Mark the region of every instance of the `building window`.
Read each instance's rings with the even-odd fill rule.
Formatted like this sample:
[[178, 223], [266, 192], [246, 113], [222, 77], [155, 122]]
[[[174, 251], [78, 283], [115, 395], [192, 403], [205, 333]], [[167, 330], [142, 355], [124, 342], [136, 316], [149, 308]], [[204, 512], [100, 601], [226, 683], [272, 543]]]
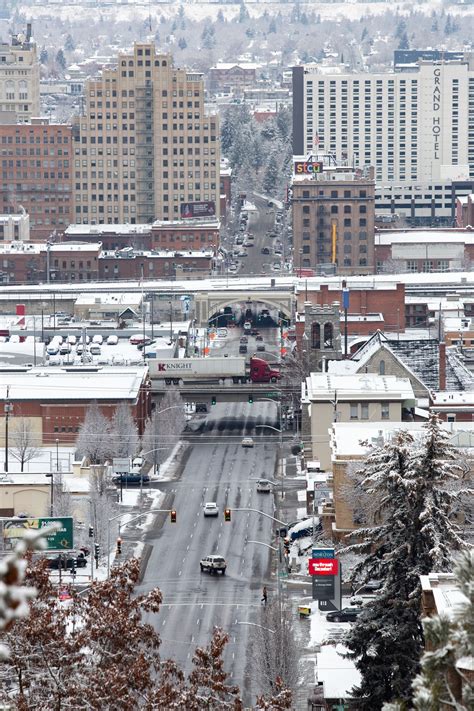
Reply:
[[355, 420], [358, 419], [358, 405], [356, 404], [350, 404], [350, 418], [351, 420]]
[[320, 338], [320, 324], [316, 323], [313, 323], [311, 332], [312, 336], [311, 341], [313, 350], [314, 349], [320, 349], [321, 345]]
[[379, 374], [381, 375], [385, 375], [385, 361], [383, 360], [382, 359], [379, 363]]
[[364, 420], [368, 420], [369, 418], [369, 408], [368, 403], [362, 403], [361, 406], [361, 419]]
[[389, 420], [390, 411], [389, 410], [389, 404], [387, 403], [382, 403], [381, 408], [381, 419], [384, 420]]
[[325, 323], [324, 326], [323, 337], [324, 335], [324, 348], [327, 349], [332, 349], [333, 347], [333, 327], [331, 323]]

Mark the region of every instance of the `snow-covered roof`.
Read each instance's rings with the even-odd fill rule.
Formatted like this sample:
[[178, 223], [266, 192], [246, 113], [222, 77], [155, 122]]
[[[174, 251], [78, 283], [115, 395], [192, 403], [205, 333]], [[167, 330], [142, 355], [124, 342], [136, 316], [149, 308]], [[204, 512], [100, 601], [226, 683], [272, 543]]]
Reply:
[[401, 244], [432, 243], [453, 244], [457, 243], [462, 244], [474, 244], [474, 231], [459, 230], [453, 229], [443, 231], [426, 229], [428, 230], [405, 230], [401, 231], [383, 230], [375, 233], [375, 246], [391, 245], [395, 243]]
[[437, 614], [443, 613], [448, 615], [459, 613], [464, 607], [468, 601], [459, 588], [458, 582], [452, 573], [431, 573], [427, 575], [420, 575], [420, 584], [424, 593], [431, 592], [433, 595]]
[[[50, 478], [45, 478], [45, 473], [52, 471], [56, 476], [56, 472], [54, 468], [52, 469], [45, 469], [41, 472], [33, 473], [9, 473], [0, 475], [0, 486], [4, 487], [14, 485], [51, 487]], [[89, 480], [84, 477], [80, 477], [65, 473], [61, 474], [63, 487], [73, 494], [88, 494], [90, 489]]]
[[468, 391], [451, 391], [435, 392], [432, 394], [433, 406], [443, 406], [449, 408], [451, 406], [467, 405], [471, 409], [474, 405], [474, 390]]
[[66, 235], [81, 235], [88, 234], [92, 235], [111, 234], [123, 234], [127, 235], [132, 234], [147, 234], [151, 232], [151, 224], [125, 224], [98, 224], [94, 225], [90, 224], [70, 224], [64, 231]]
[[128, 307], [134, 308], [139, 306], [141, 304], [142, 296], [140, 293], [127, 292], [123, 293], [111, 292], [112, 293], [100, 292], [89, 292], [85, 293], [81, 293], [77, 298], [75, 302], [75, 306], [114, 306], [123, 308]]
[[138, 396], [142, 384], [148, 370], [148, 365], [123, 367], [119, 366], [87, 368], [60, 368], [42, 367], [32, 368], [25, 372], [0, 372], [0, 399], [6, 401], [7, 387], [9, 387], [8, 399], [13, 402], [36, 400], [43, 402], [55, 400], [60, 401], [86, 401], [91, 400], [104, 401], [128, 400], [134, 402]]
[[[378, 421], [343, 422], [333, 423], [331, 431], [331, 447], [333, 459], [339, 457], [365, 457], [370, 445], [391, 441], [395, 433], [401, 430], [410, 432], [414, 435], [423, 431], [424, 422], [416, 421], [396, 422]], [[468, 422], [458, 422], [454, 423], [442, 423], [443, 428], [447, 431], [456, 435], [465, 432], [470, 436], [474, 431], [474, 423]], [[455, 446], [463, 447], [463, 439], [454, 437], [450, 442]], [[466, 446], [469, 446], [470, 439], [468, 435]], [[367, 441], [367, 446], [361, 443]]]
[[102, 247], [100, 242], [95, 243], [87, 242], [63, 242], [56, 244], [50, 244], [50, 252], [97, 252]]
[[353, 661], [343, 656], [348, 650], [341, 645], [334, 646], [330, 645], [325, 645], [317, 655], [317, 676], [318, 682], [323, 682], [324, 694], [324, 699], [344, 699], [351, 698], [351, 691], [354, 686], [358, 686], [361, 681], [361, 676], [355, 666]]
[[246, 70], [256, 70], [260, 68], [259, 64], [247, 62], [236, 62], [232, 63], [218, 62], [215, 66], [210, 68], [210, 71], [215, 70], [229, 70], [234, 68], [238, 68]]
[[413, 389], [409, 379], [390, 375], [381, 375], [372, 373], [354, 374], [311, 373], [306, 379], [306, 401], [332, 401], [336, 394], [339, 401], [355, 400], [359, 402], [363, 400], [410, 401], [415, 401]]

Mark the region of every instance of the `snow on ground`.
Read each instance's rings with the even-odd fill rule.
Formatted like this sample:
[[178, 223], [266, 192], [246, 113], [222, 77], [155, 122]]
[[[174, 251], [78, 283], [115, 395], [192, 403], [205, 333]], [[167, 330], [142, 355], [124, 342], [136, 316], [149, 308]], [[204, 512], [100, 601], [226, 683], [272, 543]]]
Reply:
[[174, 479], [176, 472], [176, 468], [184, 452], [187, 445], [184, 442], [180, 441], [175, 446], [170, 455], [165, 462], [160, 465], [157, 473], [155, 476], [151, 470], [149, 474], [152, 481], [170, 481]]

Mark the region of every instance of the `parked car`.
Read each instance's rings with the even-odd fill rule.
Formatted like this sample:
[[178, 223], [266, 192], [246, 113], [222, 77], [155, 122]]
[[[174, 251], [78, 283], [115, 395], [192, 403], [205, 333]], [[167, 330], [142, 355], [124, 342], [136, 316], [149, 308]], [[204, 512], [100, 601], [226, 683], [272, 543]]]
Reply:
[[67, 340], [67, 341], [71, 346], [76, 345], [77, 339], [78, 338], [74, 335], [68, 335]]
[[86, 567], [87, 563], [86, 558], [84, 553], [82, 552], [76, 555], [72, 554], [69, 551], [67, 554], [59, 555], [53, 558], [48, 558], [48, 568], [58, 570], [61, 566], [61, 569], [73, 569], [73, 561], [75, 560], [77, 568], [81, 568]]
[[247, 354], [248, 349], [247, 345], [243, 344], [242, 343], [239, 347], [239, 354]]
[[257, 351], [260, 352], [265, 351], [265, 344], [263, 343], [258, 343], [257, 346]]
[[101, 354], [101, 347], [100, 345], [96, 343], [92, 343], [89, 350], [90, 350], [90, 354], [94, 356], [100, 356]]
[[218, 516], [219, 512], [219, 508], [215, 502], [206, 502], [203, 508], [203, 513], [205, 517], [210, 516]]
[[240, 344], [248, 344], [248, 337], [246, 336], [242, 336], [240, 339]]
[[262, 335], [259, 334], [257, 330], [256, 341], [261, 342], [264, 340]]
[[265, 255], [269, 255], [270, 253], [270, 249], [267, 247], [263, 247], [261, 250], [261, 254]]
[[[259, 333], [258, 329], [254, 328], [252, 328], [249, 335], [257, 337], [257, 340], [259, 340], [258, 335], [259, 337]], [[260, 340], [262, 340], [261, 338], [260, 336]]]
[[225, 559], [221, 556], [217, 555], [210, 555], [200, 560], [200, 568], [201, 572], [208, 572], [211, 574], [220, 572], [224, 576], [226, 569], [226, 563]]
[[124, 485], [128, 486], [139, 485], [147, 483], [150, 481], [150, 477], [146, 474], [142, 475], [136, 472], [134, 472], [127, 474], [120, 474], [112, 478], [112, 482], [117, 485]]
[[117, 335], [113, 334], [112, 334], [107, 337], [107, 345], [117, 345], [119, 340]]
[[383, 585], [383, 582], [378, 580], [372, 580], [367, 582], [363, 585], [355, 588], [349, 601], [349, 604], [358, 607], [376, 598]]
[[103, 337], [101, 334], [97, 334], [93, 336], [92, 342], [95, 344], [102, 345], [103, 341]]
[[65, 342], [60, 347], [59, 351], [60, 355], [68, 355], [71, 351], [71, 346], [69, 343]]
[[362, 608], [351, 607], [347, 607], [340, 610], [335, 610], [330, 612], [326, 614], [326, 620], [333, 622], [352, 622], [356, 621], [357, 617], [363, 612]]
[[142, 334], [133, 334], [129, 339], [130, 344], [133, 345], [141, 345], [145, 344], [146, 345], [150, 344], [152, 339], [151, 338], [147, 336], [143, 336]]
[[254, 446], [254, 442], [252, 438], [250, 437], [244, 437], [241, 442], [241, 446], [245, 448], [253, 448]]

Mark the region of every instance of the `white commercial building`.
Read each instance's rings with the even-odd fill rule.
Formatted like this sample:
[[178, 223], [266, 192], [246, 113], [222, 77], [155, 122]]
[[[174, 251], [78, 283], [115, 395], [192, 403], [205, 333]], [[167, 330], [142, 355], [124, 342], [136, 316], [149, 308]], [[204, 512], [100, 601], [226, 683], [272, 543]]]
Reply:
[[40, 74], [36, 45], [31, 36], [31, 25], [27, 24], [26, 34], [21, 33], [12, 35], [10, 43], [0, 41], [0, 123], [12, 124], [29, 122], [33, 116], [38, 116], [40, 112], [39, 92]]
[[[360, 73], [343, 73], [344, 68], [335, 67], [331, 74], [317, 65], [298, 66], [293, 69], [293, 151], [295, 155], [310, 154], [318, 150], [334, 153], [336, 159], [345, 159], [356, 166], [373, 165], [380, 192], [389, 207], [404, 207], [410, 218], [416, 217], [408, 198], [417, 198], [420, 192], [425, 201], [423, 217], [431, 217], [432, 199], [438, 216], [446, 213], [444, 186], [474, 178], [474, 53], [466, 53], [463, 60], [443, 61], [422, 61], [401, 67], [401, 71], [376, 74]], [[396, 194], [385, 197], [392, 187]], [[406, 189], [410, 183], [412, 196]]]

